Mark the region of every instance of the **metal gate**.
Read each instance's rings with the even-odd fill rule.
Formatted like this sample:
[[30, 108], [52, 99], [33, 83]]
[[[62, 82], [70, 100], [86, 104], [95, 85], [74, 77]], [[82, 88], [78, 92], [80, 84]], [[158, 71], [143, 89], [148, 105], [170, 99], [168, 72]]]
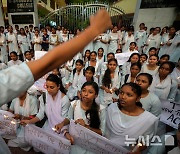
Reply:
[[64, 7], [58, 9], [48, 14], [41, 22], [42, 25], [46, 25], [52, 22], [56, 23], [56, 26], [59, 25], [63, 26], [73, 31], [76, 29], [83, 29], [89, 25], [89, 19], [90, 15], [94, 14], [101, 8], [105, 8], [109, 13], [111, 17], [112, 21], [113, 24], [118, 26], [124, 24], [122, 25], [129, 26], [132, 22], [132, 17], [128, 17], [122, 9], [115, 5], [102, 4], [96, 3], [88, 3], [84, 4], [76, 4], [68, 5]]

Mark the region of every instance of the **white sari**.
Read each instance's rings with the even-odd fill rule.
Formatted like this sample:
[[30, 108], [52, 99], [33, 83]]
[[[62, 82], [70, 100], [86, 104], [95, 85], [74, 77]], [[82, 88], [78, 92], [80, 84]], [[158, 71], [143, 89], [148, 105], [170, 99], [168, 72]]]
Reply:
[[117, 103], [114, 103], [110, 105], [107, 110], [106, 129], [107, 127], [106, 137], [112, 141], [113, 142], [122, 146], [126, 146], [126, 135], [128, 135], [128, 138], [132, 138], [136, 139], [132, 141], [136, 141], [139, 137], [140, 136], [144, 136], [149, 135], [150, 139], [151, 139], [153, 135], [155, 135], [157, 127], [158, 118], [154, 116], [154, 115], [147, 111], [145, 111], [139, 115], [137, 116], [130, 116], [123, 113], [122, 113], [118, 107]]

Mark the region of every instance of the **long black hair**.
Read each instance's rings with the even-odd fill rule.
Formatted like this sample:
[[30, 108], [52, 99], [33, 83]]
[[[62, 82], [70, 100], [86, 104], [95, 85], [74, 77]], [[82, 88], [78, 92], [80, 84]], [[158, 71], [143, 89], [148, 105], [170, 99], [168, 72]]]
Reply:
[[47, 78], [46, 81], [49, 81], [53, 82], [58, 86], [60, 86], [60, 91], [65, 94], [66, 94], [66, 91], [62, 83], [62, 81], [58, 76], [54, 74], [50, 74]]
[[[88, 125], [93, 128], [99, 129], [100, 125], [99, 109], [99, 107], [95, 101], [95, 99], [94, 99], [90, 109], [86, 111], [86, 117], [89, 121], [90, 124]], [[85, 82], [82, 86], [81, 91], [84, 87], [88, 86], [92, 86], [94, 88], [96, 95], [98, 95], [99, 89], [99, 88], [96, 82]]]
[[[110, 88], [110, 84], [112, 84], [110, 75], [110, 71], [109, 68], [107, 68], [104, 75], [102, 80], [102, 84], [106, 87]], [[112, 60], [111, 58], [108, 62], [108, 64], [112, 61], [116, 62], [117, 65], [117, 61], [114, 57]]]

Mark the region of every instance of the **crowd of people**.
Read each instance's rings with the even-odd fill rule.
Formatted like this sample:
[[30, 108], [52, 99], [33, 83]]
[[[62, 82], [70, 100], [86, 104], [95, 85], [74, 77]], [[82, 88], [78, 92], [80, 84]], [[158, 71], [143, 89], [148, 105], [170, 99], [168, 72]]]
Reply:
[[[163, 99], [180, 103], [180, 31], [177, 31], [173, 26], [161, 28], [159, 27], [147, 29], [144, 23], [141, 23], [138, 31], [134, 32], [133, 27], [128, 28], [123, 26], [119, 29], [115, 26], [94, 38], [85, 48], [65, 63], [48, 73], [44, 83], [45, 87], [43, 91], [34, 85], [26, 91], [21, 93], [17, 98], [10, 100], [8, 104], [2, 105], [0, 108], [11, 112], [15, 115], [14, 119], [19, 119], [21, 123], [17, 131], [17, 137], [8, 141], [8, 147], [19, 147], [26, 151], [31, 150], [31, 145], [27, 144], [24, 138], [24, 126], [27, 124], [34, 124], [47, 131], [53, 131], [52, 128], [55, 128], [59, 135], [69, 140], [72, 144], [71, 153], [85, 154], [91, 152], [77, 145], [73, 145], [75, 141], [67, 129], [71, 119], [90, 130], [107, 138], [118, 145], [126, 147], [132, 153], [152, 153], [165, 152], [164, 146], [158, 147], [148, 147], [144, 146], [137, 148], [135, 152], [132, 152], [133, 147], [127, 147], [125, 144], [125, 135], [138, 139], [139, 136], [144, 136], [148, 135], [152, 138], [156, 134], [163, 137], [167, 132], [167, 127], [170, 127], [159, 121], [162, 109], [161, 104]], [[5, 29], [1, 25], [0, 30], [0, 40], [1, 58], [0, 69], [1, 71], [14, 65], [19, 65], [23, 62], [29, 62], [35, 60], [34, 52], [43, 51], [52, 52], [53, 48], [74, 38], [78, 38], [82, 32], [78, 29], [74, 34], [69, 30], [61, 26], [53, 27], [47, 26], [44, 28], [40, 29], [31, 25], [19, 29], [17, 24], [14, 31], [11, 25]], [[116, 55], [127, 52], [130, 58], [120, 66]], [[172, 127], [170, 131], [175, 131]]]

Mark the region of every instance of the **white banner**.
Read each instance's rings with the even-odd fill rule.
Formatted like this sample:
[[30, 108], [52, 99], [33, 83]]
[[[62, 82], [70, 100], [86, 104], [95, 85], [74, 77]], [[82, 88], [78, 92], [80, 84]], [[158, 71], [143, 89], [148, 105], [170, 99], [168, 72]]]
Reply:
[[34, 125], [26, 125], [25, 130], [25, 140], [31, 145], [42, 152], [48, 154], [69, 154], [70, 150], [70, 148], [71, 144], [70, 144], [69, 140], [63, 138], [59, 136], [46, 131], [41, 128], [37, 127]]
[[45, 55], [46, 53], [47, 55], [47, 51], [35, 51], [35, 60], [39, 59]]
[[15, 119], [11, 117], [14, 117], [14, 113], [13, 115], [11, 112], [0, 110], [0, 135], [7, 137], [7, 136], [14, 137], [16, 136], [17, 124]]
[[76, 124], [72, 121], [71, 121], [69, 130], [71, 135], [72, 135], [75, 141], [75, 145], [76, 144], [88, 150], [96, 153], [97, 154], [127, 154], [128, 152], [127, 150], [120, 146], [116, 145], [106, 138], [102, 136], [101, 136], [94, 132], [78, 124]]
[[161, 100], [162, 108], [162, 112], [160, 117], [160, 121], [161, 121], [166, 124], [176, 129], [178, 129], [178, 124], [180, 124], [180, 104], [179, 104], [176, 102], [170, 102], [166, 100], [165, 102], [165, 100]]
[[35, 86], [37, 90], [45, 92], [46, 90], [45, 86], [47, 75], [43, 76], [43, 77], [36, 81], [35, 82], [33, 86]]
[[[46, 91], [45, 86], [46, 79], [48, 75], [47, 73], [46, 75], [45, 75], [39, 79], [40, 80], [35, 81], [34, 86], [39, 90], [45, 92]], [[40, 59], [42, 57], [46, 54], [47, 54], [47, 51], [35, 51], [35, 60]]]
[[14, 114], [10, 112], [4, 110], [0, 110], [0, 116], [1, 116], [12, 117], [10, 118], [14, 117]]
[[126, 62], [127, 62], [132, 53], [139, 53], [137, 52], [127, 52], [125, 53], [119, 53], [115, 54], [115, 58], [117, 59], [118, 63], [118, 65], [122, 65]]

